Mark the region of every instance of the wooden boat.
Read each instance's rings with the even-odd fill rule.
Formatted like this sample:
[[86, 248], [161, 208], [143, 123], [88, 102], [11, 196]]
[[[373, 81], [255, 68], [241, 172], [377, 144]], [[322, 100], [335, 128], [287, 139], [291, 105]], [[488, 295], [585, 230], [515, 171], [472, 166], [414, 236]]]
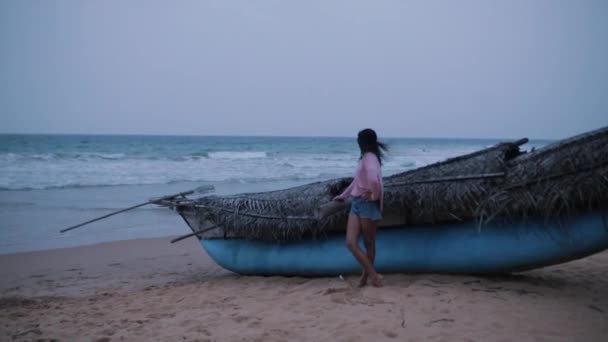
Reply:
[[[523, 271], [569, 261], [587, 256], [608, 248], [608, 211], [578, 215], [564, 222], [547, 224], [542, 220], [533, 220], [505, 225], [494, 222], [479, 230], [477, 222], [450, 223], [433, 226], [405, 226], [379, 230], [376, 241], [377, 251], [375, 265], [380, 273], [453, 273], [484, 274]], [[302, 240], [279, 243], [268, 241], [240, 239], [201, 239], [200, 243], [211, 258], [224, 268], [237, 273], [252, 275], [340, 275], [360, 272], [361, 268], [347, 249], [343, 234], [334, 234], [326, 238], [315, 240]], [[360, 247], [365, 249], [361, 240]]]
[[[484, 150], [385, 178], [385, 218], [380, 224], [377, 237], [376, 267], [382, 272], [496, 273], [522, 271], [577, 259], [608, 248], [608, 127], [555, 143], [528, 153], [522, 153], [517, 147], [528, 140], [500, 144]], [[224, 268], [242, 274], [333, 275], [358, 272], [360, 268], [343, 244], [347, 208], [330, 200], [351, 181], [346, 178], [310, 184], [286, 190], [229, 196], [206, 196], [194, 199], [172, 197], [158, 203], [175, 209], [184, 219], [209, 255]]]

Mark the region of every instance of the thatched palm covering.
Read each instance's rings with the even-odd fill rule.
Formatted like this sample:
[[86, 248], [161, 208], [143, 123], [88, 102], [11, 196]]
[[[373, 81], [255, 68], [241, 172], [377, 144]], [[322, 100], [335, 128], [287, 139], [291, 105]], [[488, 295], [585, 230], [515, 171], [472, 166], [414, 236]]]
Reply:
[[[424, 224], [471, 219], [478, 219], [481, 225], [497, 217], [506, 218], [532, 215], [550, 217], [575, 213], [588, 208], [608, 207], [608, 127], [547, 146], [531, 153], [520, 154], [518, 145], [526, 141], [499, 144], [490, 148], [385, 178], [385, 217], [390, 218], [390, 224]], [[345, 229], [347, 209], [319, 220], [313, 214], [316, 208], [329, 202], [347, 186], [352, 179], [344, 178], [310, 184], [278, 191], [227, 196], [210, 196], [180, 203], [173, 203], [195, 231], [215, 224], [219, 228], [203, 235], [203, 237], [242, 237], [254, 239], [286, 240], [318, 235], [326, 232]], [[466, 175], [466, 179], [453, 179]]]
[[315, 183], [278, 191], [245, 194], [230, 196], [213, 196], [203, 197], [190, 204], [196, 214], [196, 219], [204, 225], [209, 222], [221, 226], [228, 236], [245, 236], [253, 238], [283, 240], [299, 237], [306, 233], [316, 233], [321, 226], [312, 215], [313, 210], [321, 203], [330, 201], [332, 196], [348, 185], [351, 179], [341, 179]]
[[[509, 160], [519, 155], [518, 143], [503, 143], [489, 149], [458, 157], [385, 178], [385, 213], [389, 215], [398, 216], [402, 224], [420, 224], [459, 220], [470, 218], [479, 203], [480, 199], [488, 196], [502, 179], [495, 177], [443, 182], [438, 180], [451, 176], [474, 175], [484, 175], [501, 172], [506, 172], [506, 165]], [[528, 139], [522, 139], [521, 143], [525, 143]]]
[[540, 216], [547, 218], [559, 218], [587, 210], [608, 207], [608, 126], [576, 137], [558, 142], [512, 160], [507, 165], [509, 172], [503, 183], [482, 201], [474, 213], [474, 217], [479, 217], [482, 224], [496, 217], [509, 218], [515, 217]]
[[[352, 177], [315, 183], [288, 189], [270, 192], [243, 194], [231, 196], [212, 196], [199, 198], [194, 205], [198, 221], [211, 222], [220, 226], [231, 236], [247, 236], [253, 238], [281, 240], [299, 238], [306, 234], [316, 234], [327, 231], [344, 229], [347, 216], [344, 211], [320, 221], [316, 220], [313, 213], [317, 207], [329, 202], [351, 182]], [[387, 178], [385, 200], [387, 213], [398, 214], [406, 218], [402, 213], [407, 206], [402, 203], [414, 203], [421, 196], [411, 199], [406, 198], [407, 195], [416, 194], [421, 191], [425, 193], [427, 200], [432, 193], [444, 193], [460, 195], [454, 192], [449, 191], [450, 183], [437, 183], [409, 185], [413, 182], [421, 182], [441, 176], [457, 175], [461, 172], [471, 172], [475, 171], [492, 172], [503, 170], [506, 162], [506, 155], [514, 155], [517, 151], [517, 146], [510, 144], [500, 144], [494, 147], [464, 156], [451, 159], [422, 168], [399, 174]], [[481, 188], [474, 185], [482, 181], [474, 180], [468, 188], [473, 197]]]

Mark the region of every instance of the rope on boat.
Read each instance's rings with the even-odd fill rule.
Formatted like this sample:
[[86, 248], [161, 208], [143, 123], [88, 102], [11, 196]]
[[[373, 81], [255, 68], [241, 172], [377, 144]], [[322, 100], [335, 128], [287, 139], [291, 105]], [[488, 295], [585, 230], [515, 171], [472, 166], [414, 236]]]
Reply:
[[200, 208], [207, 208], [220, 210], [229, 212], [234, 213], [238, 215], [248, 216], [252, 217], [270, 219], [293, 220], [309, 220], [316, 221], [317, 218], [310, 216], [290, 216], [292, 215], [287, 216], [265, 215], [256, 214], [239, 212], [238, 210], [234, 210], [225, 208], [218, 208], [213, 206], [209, 206], [197, 204], [193, 207]]

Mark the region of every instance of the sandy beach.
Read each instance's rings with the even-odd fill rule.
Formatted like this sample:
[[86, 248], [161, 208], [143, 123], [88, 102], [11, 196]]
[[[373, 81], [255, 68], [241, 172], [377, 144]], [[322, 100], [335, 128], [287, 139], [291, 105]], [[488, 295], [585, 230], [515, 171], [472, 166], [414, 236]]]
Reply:
[[608, 333], [608, 252], [566, 264], [515, 275], [491, 277], [436, 275], [386, 275], [384, 288], [355, 288], [357, 277], [351, 276], [345, 278], [255, 277], [240, 276], [221, 269], [202, 250], [194, 238], [171, 246], [169, 237], [112, 242], [82, 247], [0, 255], [0, 340], [115, 341], [244, 341], [368, 341], [385, 340], [418, 341], [603, 341]]

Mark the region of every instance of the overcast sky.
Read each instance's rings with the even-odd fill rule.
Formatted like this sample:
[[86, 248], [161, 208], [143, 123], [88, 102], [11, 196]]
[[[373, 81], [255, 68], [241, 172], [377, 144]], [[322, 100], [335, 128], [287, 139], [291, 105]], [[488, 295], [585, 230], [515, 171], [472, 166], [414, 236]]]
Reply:
[[381, 136], [416, 137], [561, 138], [608, 124], [608, 0], [406, 1], [333, 1], [329, 0], [285, 1], [204, 1], [90, 1], [48, 1], [4, 0], [0, 1], [0, 132], [21, 133], [100, 133], [159, 134], [352, 136], [362, 127], [375, 127]]

